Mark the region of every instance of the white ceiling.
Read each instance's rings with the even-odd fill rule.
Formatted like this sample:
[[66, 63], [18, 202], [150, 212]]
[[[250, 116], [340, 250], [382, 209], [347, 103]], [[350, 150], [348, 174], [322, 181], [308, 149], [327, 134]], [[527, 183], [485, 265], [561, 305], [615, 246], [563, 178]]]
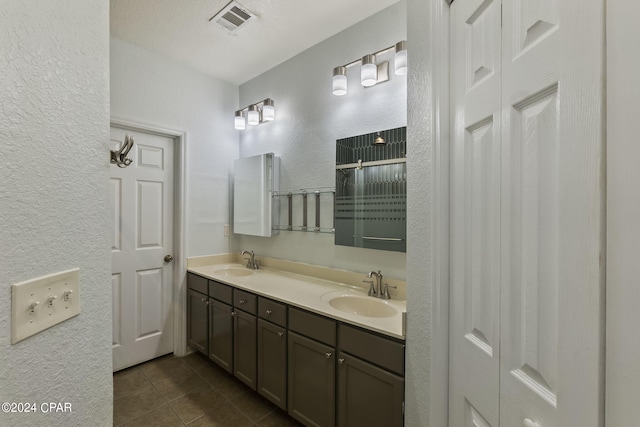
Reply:
[[256, 19], [249, 21], [235, 33], [231, 33], [209, 19], [228, 4], [229, 0], [110, 0], [110, 27], [111, 35], [141, 47], [169, 57], [183, 64], [219, 78], [239, 85], [249, 80], [337, 33], [399, 1], [397, 0], [237, 0], [245, 9], [257, 15]]

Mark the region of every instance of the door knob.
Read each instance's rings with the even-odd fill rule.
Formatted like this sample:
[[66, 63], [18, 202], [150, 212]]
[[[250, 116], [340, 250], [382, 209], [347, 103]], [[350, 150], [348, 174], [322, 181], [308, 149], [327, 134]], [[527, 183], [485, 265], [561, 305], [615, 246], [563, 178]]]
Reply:
[[172, 261], [173, 261], [173, 256], [171, 255], [167, 255], [164, 257], [164, 261], [168, 263]]

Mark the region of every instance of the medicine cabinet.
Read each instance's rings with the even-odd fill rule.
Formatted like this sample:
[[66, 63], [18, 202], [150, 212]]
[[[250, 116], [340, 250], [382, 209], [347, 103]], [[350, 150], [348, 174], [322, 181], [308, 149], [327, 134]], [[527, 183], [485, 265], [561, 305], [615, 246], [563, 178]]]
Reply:
[[279, 218], [279, 213], [275, 211], [279, 208], [279, 204], [273, 204], [272, 195], [279, 190], [279, 159], [272, 152], [255, 156], [236, 159], [234, 163], [233, 210], [233, 232], [238, 234], [267, 237], [272, 235], [273, 218]]

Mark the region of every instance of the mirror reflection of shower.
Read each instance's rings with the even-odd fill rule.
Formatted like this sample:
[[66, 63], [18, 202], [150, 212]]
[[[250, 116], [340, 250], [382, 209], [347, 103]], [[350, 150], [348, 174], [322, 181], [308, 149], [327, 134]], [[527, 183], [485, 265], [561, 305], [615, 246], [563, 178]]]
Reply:
[[406, 252], [406, 127], [402, 127], [336, 140], [336, 171], [335, 228], [335, 244], [340, 245]]
[[110, 164], [116, 164], [119, 168], [124, 168], [130, 165], [133, 159], [127, 158], [127, 156], [134, 144], [134, 138], [126, 133], [124, 142], [119, 150], [110, 150]]

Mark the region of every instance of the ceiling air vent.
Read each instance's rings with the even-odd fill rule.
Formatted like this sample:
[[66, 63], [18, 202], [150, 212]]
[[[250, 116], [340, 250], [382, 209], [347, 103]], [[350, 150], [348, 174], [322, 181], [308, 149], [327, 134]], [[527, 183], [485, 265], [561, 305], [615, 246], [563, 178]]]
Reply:
[[241, 5], [235, 1], [232, 1], [212, 17], [209, 21], [213, 21], [225, 28], [230, 32], [234, 32], [245, 25], [250, 19], [257, 17]]

